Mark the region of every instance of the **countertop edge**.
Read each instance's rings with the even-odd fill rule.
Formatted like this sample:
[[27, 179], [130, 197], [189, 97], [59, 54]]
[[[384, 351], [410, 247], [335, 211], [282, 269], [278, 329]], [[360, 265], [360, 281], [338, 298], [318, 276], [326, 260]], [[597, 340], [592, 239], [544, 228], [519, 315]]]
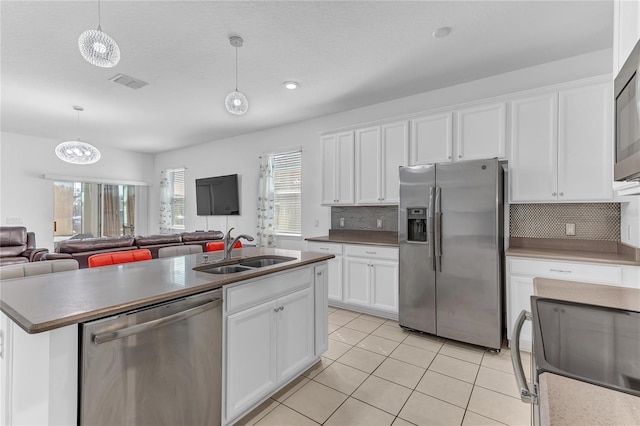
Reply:
[[370, 245], [374, 246], [395, 247], [399, 247], [399, 243], [393, 243], [376, 241], [354, 240], [337, 237], [322, 236], [320, 237], [311, 237], [305, 238], [306, 241], [327, 243], [340, 244]]
[[522, 248], [508, 248], [505, 253], [506, 256], [515, 257], [539, 259], [569, 261], [608, 264], [630, 266], [640, 266], [640, 262], [632, 260], [605, 258], [598, 256], [603, 253], [589, 252], [583, 252], [582, 255], [578, 254], [571, 254], [558, 250], [545, 249], [544, 252], [540, 248], [535, 250]]

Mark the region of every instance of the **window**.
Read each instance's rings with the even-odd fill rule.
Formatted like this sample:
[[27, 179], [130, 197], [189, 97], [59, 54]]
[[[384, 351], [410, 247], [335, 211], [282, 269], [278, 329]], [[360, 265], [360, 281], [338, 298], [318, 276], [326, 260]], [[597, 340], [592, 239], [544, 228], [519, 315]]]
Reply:
[[164, 171], [162, 200], [163, 208], [163, 214], [161, 226], [161, 232], [169, 233], [186, 229], [184, 221], [185, 217], [185, 168], [178, 169], [169, 169]]
[[282, 153], [273, 154], [274, 197], [275, 215], [275, 226], [276, 234], [285, 235], [301, 235], [301, 150]]

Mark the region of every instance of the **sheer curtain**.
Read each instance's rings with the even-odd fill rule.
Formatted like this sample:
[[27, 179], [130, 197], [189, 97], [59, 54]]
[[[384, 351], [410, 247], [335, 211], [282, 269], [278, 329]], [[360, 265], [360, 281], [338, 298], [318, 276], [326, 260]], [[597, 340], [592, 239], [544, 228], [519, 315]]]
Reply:
[[120, 202], [119, 185], [109, 185], [107, 184], [103, 186], [103, 201], [104, 205], [103, 210], [103, 236], [118, 236], [122, 235], [122, 223], [120, 215]]
[[274, 190], [273, 163], [271, 155], [263, 155], [260, 159], [260, 169], [258, 185], [258, 199], [257, 235], [256, 242], [258, 247], [275, 247], [274, 201]]
[[161, 234], [168, 234], [172, 232], [172, 208], [171, 204], [172, 194], [172, 186], [170, 180], [170, 170], [161, 170], [160, 193], [160, 207], [159, 230]]

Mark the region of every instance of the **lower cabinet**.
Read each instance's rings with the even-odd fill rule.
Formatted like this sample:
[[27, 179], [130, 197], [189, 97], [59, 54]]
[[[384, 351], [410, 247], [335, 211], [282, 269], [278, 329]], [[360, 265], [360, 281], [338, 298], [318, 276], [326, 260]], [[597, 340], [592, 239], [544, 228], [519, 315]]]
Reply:
[[225, 324], [226, 341], [225, 362], [226, 367], [225, 388], [225, 424], [231, 423], [284, 384], [306, 370], [327, 348], [326, 269], [326, 265], [303, 268], [297, 272], [285, 273], [251, 283], [245, 283], [238, 287], [226, 289], [225, 300], [227, 311]]

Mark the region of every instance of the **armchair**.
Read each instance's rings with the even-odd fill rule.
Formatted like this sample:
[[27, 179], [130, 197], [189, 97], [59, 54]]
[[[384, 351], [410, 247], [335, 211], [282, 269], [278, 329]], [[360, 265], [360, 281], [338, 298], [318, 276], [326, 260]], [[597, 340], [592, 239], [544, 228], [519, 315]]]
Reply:
[[42, 248], [36, 248], [35, 237], [35, 233], [27, 231], [25, 227], [17, 226], [15, 227], [0, 227], [0, 266], [5, 265], [37, 261], [41, 260], [42, 256], [48, 252], [48, 249]]

